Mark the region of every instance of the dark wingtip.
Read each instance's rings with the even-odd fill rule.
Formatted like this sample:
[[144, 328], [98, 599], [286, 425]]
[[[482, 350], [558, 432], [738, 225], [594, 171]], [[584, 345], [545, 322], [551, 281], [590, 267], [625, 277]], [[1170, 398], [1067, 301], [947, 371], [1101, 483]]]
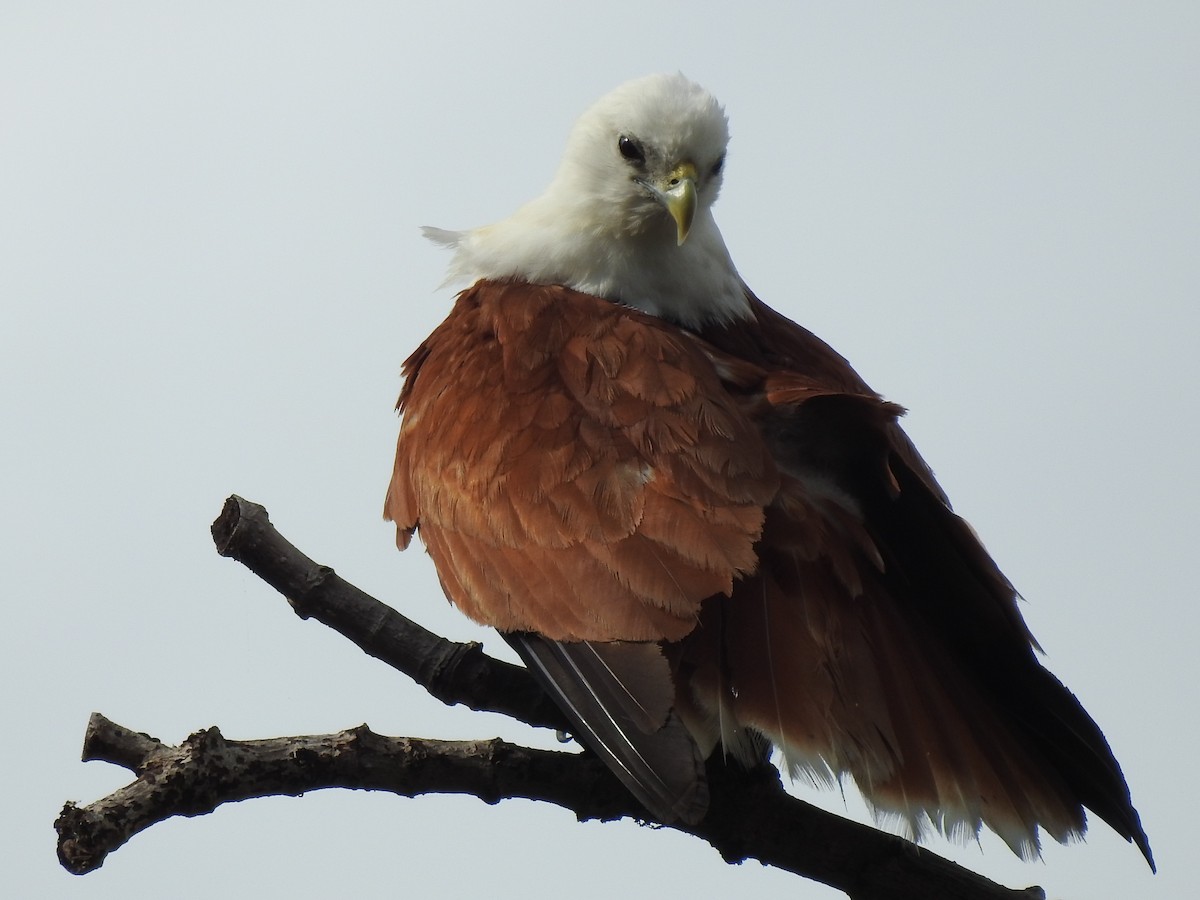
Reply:
[[1135, 810], [1133, 813], [1136, 827], [1133, 833], [1128, 838], [1140, 851], [1151, 869], [1152, 873], [1157, 873], [1157, 869], [1149, 842], [1148, 838], [1141, 826], [1140, 819]]

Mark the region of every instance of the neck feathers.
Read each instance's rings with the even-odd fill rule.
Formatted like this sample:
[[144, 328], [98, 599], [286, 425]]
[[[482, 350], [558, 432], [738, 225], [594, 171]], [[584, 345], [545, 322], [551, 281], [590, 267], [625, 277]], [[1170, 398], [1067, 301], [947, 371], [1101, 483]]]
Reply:
[[589, 217], [584, 210], [571, 210], [558, 200], [553, 189], [503, 221], [466, 232], [451, 232], [429, 228], [424, 233], [432, 240], [455, 249], [446, 283], [471, 283], [481, 279], [522, 280], [537, 284], [558, 284], [634, 308], [694, 329], [748, 317], [751, 312], [744, 287], [709, 209], [699, 210], [686, 243], [677, 247], [673, 224], [664, 221], [644, 231], [608, 230], [593, 225], [604, 217]]

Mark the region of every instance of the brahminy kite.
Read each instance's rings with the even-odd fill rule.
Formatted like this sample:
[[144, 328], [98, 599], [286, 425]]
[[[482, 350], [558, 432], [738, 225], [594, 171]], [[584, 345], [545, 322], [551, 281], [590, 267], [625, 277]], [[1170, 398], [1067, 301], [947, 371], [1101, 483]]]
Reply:
[[726, 756], [753, 763], [769, 740], [790, 772], [830, 785], [850, 776], [878, 815], [903, 824], [914, 839], [933, 828], [960, 839], [990, 827], [1023, 859], [1039, 856], [1041, 828], [1061, 843], [1084, 834], [1086, 807], [1153, 859], [1122, 772], [1098, 726], [1073, 695], [1039, 663], [1013, 587], [948, 500], [896, 419], [904, 410], [877, 395], [833, 349], [756, 298], [739, 276], [713, 217], [729, 136], [724, 110], [708, 92], [679, 74], [630, 81], [598, 101], [573, 126], [559, 170], [543, 194], [500, 223], [460, 233], [427, 228], [427, 236], [454, 249], [450, 279], [468, 281], [448, 317], [405, 363], [398, 450], [385, 508], [403, 549], [418, 530], [450, 600], [471, 618], [500, 630], [559, 704], [580, 740], [607, 763], [656, 819], [696, 822], [706, 813], [705, 760], [720, 746]]

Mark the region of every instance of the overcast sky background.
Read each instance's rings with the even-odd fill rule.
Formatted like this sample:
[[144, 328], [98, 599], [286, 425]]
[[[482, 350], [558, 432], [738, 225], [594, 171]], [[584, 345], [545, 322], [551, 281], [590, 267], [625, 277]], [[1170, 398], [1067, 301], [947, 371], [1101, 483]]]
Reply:
[[[13, 897], [107, 898], [246, 896], [257, 888], [288, 896], [711, 897], [750, 894], [831, 899], [836, 891], [752, 864], [732, 868], [698, 841], [625, 823], [576, 825], [568, 812], [539, 804], [339, 792], [246, 802], [152, 827], [83, 879], [58, 869], [51, 824], [65, 799], [91, 803], [129, 780], [124, 769], [77, 760], [91, 711], [172, 742], [214, 723], [231, 739], [328, 732], [366, 722], [380, 733], [551, 742], [551, 737], [438, 703], [319, 624], [297, 620], [280, 596], [213, 550], [207, 528], [230, 492], [264, 503], [282, 532], [320, 562], [446, 636], [502, 644], [446, 605], [422, 551], [399, 555], [379, 512], [391, 465], [400, 363], [448, 311], [452, 294], [438, 288], [448, 255], [420, 238], [418, 226], [468, 227], [501, 218], [549, 181], [573, 118], [598, 96], [631, 76], [682, 69], [726, 103], [734, 135], [718, 218], [742, 274], [765, 300], [832, 342], [880, 392], [910, 408], [908, 431], [1028, 602], [1023, 608], [1055, 671], [1099, 720], [1125, 770], [1161, 868], [1153, 878], [1135, 850], [1098, 822], [1085, 845], [1047, 847], [1044, 864], [1021, 864], [990, 834], [977, 847], [934, 841], [930, 847], [1013, 887], [1041, 882], [1055, 898], [1179, 898], [1194, 891], [1200, 606], [1196, 592], [1200, 246], [1200, 8], [1193, 3], [593, 4], [60, 3], [0, 1], [0, 441], [6, 624], [0, 633], [4, 720], [0, 892]], [[804, 793], [830, 809], [864, 817], [856, 797]]]

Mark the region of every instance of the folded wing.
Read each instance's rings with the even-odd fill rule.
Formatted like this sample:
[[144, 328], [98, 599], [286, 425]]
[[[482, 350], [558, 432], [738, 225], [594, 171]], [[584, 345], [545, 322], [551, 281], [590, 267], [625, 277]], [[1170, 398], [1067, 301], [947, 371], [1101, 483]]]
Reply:
[[1100, 730], [1075, 697], [1036, 660], [1035, 643], [1017, 609], [1017, 595], [968, 525], [952, 511], [930, 472], [896, 422], [900, 409], [879, 399], [842, 359], [814, 336], [755, 301], [754, 326], [706, 331], [714, 364], [766, 440], [781, 475], [781, 489], [767, 511], [757, 572], [739, 582], [731, 598], [713, 598], [704, 608], [701, 627], [681, 643], [677, 663], [689, 676], [698, 718], [722, 716], [763, 732], [780, 746], [793, 769], [825, 783], [850, 774], [882, 817], [899, 821], [916, 838], [931, 826], [952, 836], [971, 836], [986, 824], [1025, 859], [1038, 855], [1040, 827], [1061, 842], [1082, 835], [1087, 806], [1153, 861], [1122, 772]]

